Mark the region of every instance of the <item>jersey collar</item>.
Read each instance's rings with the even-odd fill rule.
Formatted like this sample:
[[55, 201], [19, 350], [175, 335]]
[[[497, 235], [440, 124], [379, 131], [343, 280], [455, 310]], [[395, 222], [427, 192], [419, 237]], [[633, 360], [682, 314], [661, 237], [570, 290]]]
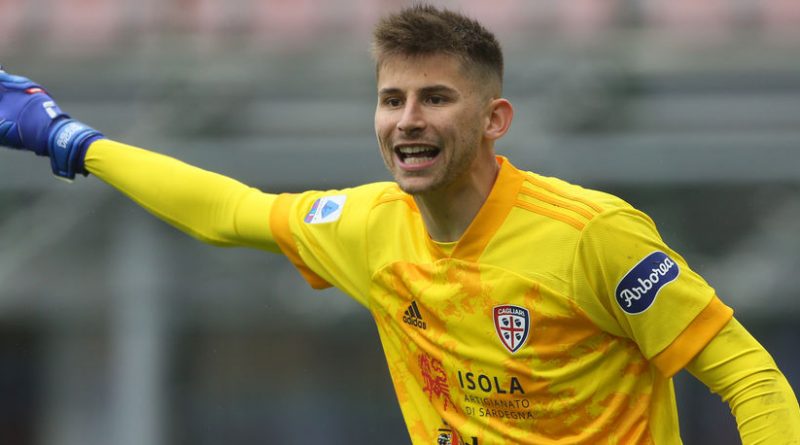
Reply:
[[474, 262], [478, 260], [489, 242], [505, 220], [513, 205], [524, 181], [524, 175], [503, 156], [496, 156], [497, 161], [500, 167], [496, 180], [488, 197], [471, 223], [456, 245], [451, 255], [446, 255], [428, 236], [427, 241], [430, 252], [435, 260], [446, 258], [454, 258]]

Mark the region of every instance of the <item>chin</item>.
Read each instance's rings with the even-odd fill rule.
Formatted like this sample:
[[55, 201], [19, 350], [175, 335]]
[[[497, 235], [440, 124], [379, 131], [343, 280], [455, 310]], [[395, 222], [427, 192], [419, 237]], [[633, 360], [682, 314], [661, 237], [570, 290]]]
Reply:
[[415, 184], [409, 184], [405, 182], [401, 181], [396, 181], [401, 190], [406, 193], [412, 195], [416, 195], [421, 194], [427, 191], [427, 187]]
[[413, 178], [410, 180], [407, 178], [396, 178], [396, 182], [402, 191], [411, 195], [420, 195], [435, 191], [441, 188], [441, 184], [433, 179], [425, 178]]
[[426, 181], [410, 180], [402, 178], [395, 178], [395, 182], [397, 183], [401, 190], [408, 194], [415, 195], [423, 193], [430, 190], [431, 186], [429, 182]]

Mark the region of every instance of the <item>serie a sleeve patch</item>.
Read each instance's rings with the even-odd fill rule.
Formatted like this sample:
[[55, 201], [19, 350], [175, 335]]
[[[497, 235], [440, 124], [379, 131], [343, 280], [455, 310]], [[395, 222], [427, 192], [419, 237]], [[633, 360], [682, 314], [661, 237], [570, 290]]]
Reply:
[[343, 208], [347, 197], [346, 195], [335, 195], [322, 197], [315, 200], [310, 209], [304, 218], [304, 222], [310, 224], [320, 224], [334, 222], [341, 217]]

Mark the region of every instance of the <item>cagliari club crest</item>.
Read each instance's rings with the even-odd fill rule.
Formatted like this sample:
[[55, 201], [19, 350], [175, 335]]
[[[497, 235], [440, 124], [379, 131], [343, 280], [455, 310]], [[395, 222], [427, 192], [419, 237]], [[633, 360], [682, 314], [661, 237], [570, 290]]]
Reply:
[[496, 331], [504, 347], [513, 353], [517, 352], [527, 341], [530, 329], [530, 314], [527, 308], [513, 305], [503, 305], [494, 307], [493, 312], [493, 318]]

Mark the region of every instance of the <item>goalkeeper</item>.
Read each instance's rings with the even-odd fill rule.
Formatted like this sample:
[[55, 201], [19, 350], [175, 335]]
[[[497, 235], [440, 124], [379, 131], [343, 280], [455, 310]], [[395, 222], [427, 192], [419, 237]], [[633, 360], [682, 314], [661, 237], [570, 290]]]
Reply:
[[42, 87], [25, 78], [0, 72], [0, 145], [49, 157], [54, 174], [67, 178], [91, 174], [111, 185], [160, 218], [199, 239], [216, 245], [252, 247], [285, 254], [314, 288], [336, 286], [369, 309], [375, 320], [412, 444], [680, 444], [672, 376], [684, 367], [731, 406], [744, 444], [800, 444], [800, 409], [791, 388], [766, 350], [739, 324], [714, 290], [663, 242], [650, 218], [616, 197], [516, 168], [509, 159], [495, 154], [495, 142], [507, 132], [515, 110], [502, 95], [503, 55], [495, 37], [478, 22], [450, 11], [419, 4], [382, 19], [374, 30], [373, 52], [377, 70], [375, 128], [380, 153], [395, 181], [368, 184], [348, 189], [272, 195], [155, 153], [116, 142], [65, 114]]

